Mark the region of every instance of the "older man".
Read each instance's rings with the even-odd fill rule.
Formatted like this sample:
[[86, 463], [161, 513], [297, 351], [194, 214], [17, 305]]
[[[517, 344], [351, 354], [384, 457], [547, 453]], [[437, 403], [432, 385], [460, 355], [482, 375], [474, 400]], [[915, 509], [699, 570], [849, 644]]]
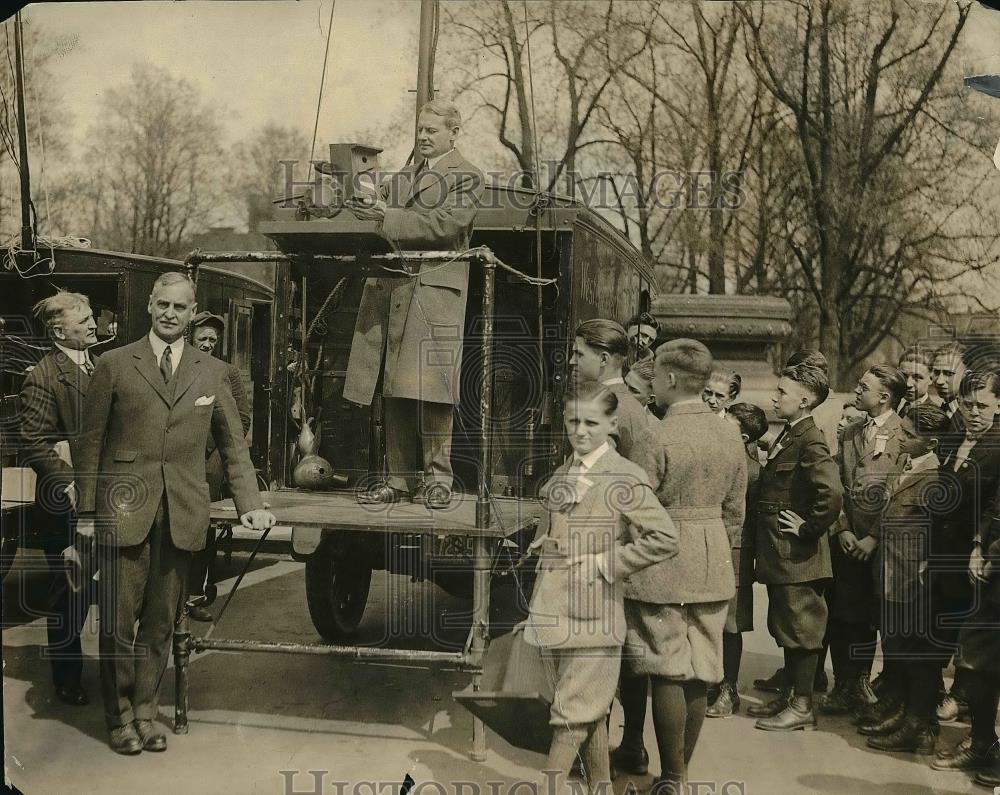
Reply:
[[180, 607], [192, 553], [204, 548], [209, 515], [209, 494], [206, 482], [205, 451], [210, 435], [219, 449], [242, 524], [259, 530], [272, 526], [275, 518], [263, 508], [224, 363], [183, 342], [184, 333], [196, 309], [194, 286], [183, 273], [163, 273], [154, 283], [148, 306], [153, 328], [144, 338], [102, 356], [84, 403], [83, 429], [73, 449], [79, 472], [97, 473], [80, 481], [78, 533], [98, 533], [101, 565], [101, 619], [100, 646], [102, 688], [111, 749], [121, 754], [166, 750], [166, 737], [154, 728], [162, 677], [167, 665], [172, 630]]
[[[357, 319], [343, 394], [346, 400], [370, 406], [381, 373], [388, 479], [359, 498], [366, 503], [425, 502], [428, 508], [445, 508], [450, 504], [453, 479], [451, 459], [452, 413], [460, 394], [460, 369], [469, 276], [469, 262], [461, 260], [423, 264], [408, 278], [394, 279], [370, 278], [366, 282]], [[454, 147], [461, 123], [460, 113], [452, 103], [434, 99], [423, 107], [418, 117], [417, 146], [420, 163], [403, 171], [394, 183], [388, 209], [382, 204], [361, 214], [381, 219], [382, 233], [401, 249], [440, 249], [462, 251], [468, 248], [483, 188], [483, 174]], [[418, 466], [417, 445], [422, 445], [422, 458]]]
[[73, 543], [71, 521], [74, 496], [74, 473], [67, 442], [81, 431], [82, 404], [95, 366], [87, 350], [97, 342], [97, 327], [87, 296], [70, 292], [59, 292], [35, 304], [34, 313], [45, 325], [54, 346], [26, 377], [21, 394], [21, 433], [23, 444], [23, 459], [37, 474], [34, 519], [43, 534], [45, 554], [51, 568], [60, 573], [53, 583], [53, 612], [48, 618], [48, 651], [57, 698], [70, 705], [85, 705], [90, 701], [81, 684], [82, 662], [80, 632], [90, 605], [90, 589], [85, 587], [75, 594], [62, 574], [63, 562], [62, 552]]

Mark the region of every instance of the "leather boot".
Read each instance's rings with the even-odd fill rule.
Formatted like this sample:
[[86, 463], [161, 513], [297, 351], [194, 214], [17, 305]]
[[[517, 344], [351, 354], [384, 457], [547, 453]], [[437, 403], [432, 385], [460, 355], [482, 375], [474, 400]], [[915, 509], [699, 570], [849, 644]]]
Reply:
[[770, 718], [775, 716], [782, 712], [787, 706], [791, 693], [787, 690], [779, 693], [777, 697], [770, 701], [757, 705], [752, 705], [748, 707], [747, 712], [748, 716], [760, 718]]
[[732, 716], [739, 711], [740, 699], [734, 684], [727, 682], [723, 682], [720, 689], [720, 692], [713, 704], [706, 709], [706, 717], [715, 718], [727, 718]]
[[785, 689], [789, 687], [784, 667], [777, 670], [770, 678], [766, 678], [755, 679], [753, 683], [753, 687], [758, 690], [765, 692], [781, 693]]
[[989, 746], [974, 744], [969, 737], [957, 745], [954, 750], [949, 752], [939, 752], [936, 759], [932, 762], [931, 767], [936, 770], [963, 771], [974, 771], [989, 770], [997, 764], [998, 756], [996, 745]]
[[808, 696], [799, 696], [793, 695], [788, 702], [787, 708], [773, 717], [767, 718], [762, 718], [756, 722], [755, 728], [767, 731], [815, 730], [817, 726], [816, 718], [812, 706], [812, 699]]
[[833, 715], [846, 714], [850, 709], [852, 701], [848, 686], [843, 681], [836, 681], [832, 689], [820, 703], [818, 709], [819, 712], [826, 715]]
[[869, 724], [882, 721], [899, 711], [903, 705], [903, 699], [897, 694], [886, 691], [879, 699], [877, 703], [869, 707], [859, 709], [854, 713], [852, 720], [856, 725]]
[[888, 715], [881, 720], [861, 723], [858, 726], [858, 733], [865, 736], [883, 736], [891, 734], [899, 730], [903, 725], [906, 718], [906, 714], [904, 708], [900, 707], [897, 711]]
[[867, 741], [868, 747], [881, 751], [890, 752], [907, 752], [922, 755], [932, 755], [935, 751], [935, 737], [928, 725], [912, 718], [906, 718], [898, 729], [882, 736], [871, 736]]
[[849, 692], [852, 702], [851, 707], [855, 709], [861, 709], [869, 707], [877, 703], [878, 699], [871, 686], [868, 674], [861, 674], [852, 684]]
[[973, 778], [974, 783], [980, 786], [996, 788], [1000, 786], [1000, 767], [993, 766], [988, 769], [980, 772]]

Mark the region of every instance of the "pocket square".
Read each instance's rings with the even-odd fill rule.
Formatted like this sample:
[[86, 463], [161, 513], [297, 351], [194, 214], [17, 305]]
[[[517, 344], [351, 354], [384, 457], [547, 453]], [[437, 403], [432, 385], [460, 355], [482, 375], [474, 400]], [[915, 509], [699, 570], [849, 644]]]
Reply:
[[206, 396], [202, 396], [196, 399], [195, 406], [204, 406], [211, 405], [215, 399], [215, 395], [210, 395]]

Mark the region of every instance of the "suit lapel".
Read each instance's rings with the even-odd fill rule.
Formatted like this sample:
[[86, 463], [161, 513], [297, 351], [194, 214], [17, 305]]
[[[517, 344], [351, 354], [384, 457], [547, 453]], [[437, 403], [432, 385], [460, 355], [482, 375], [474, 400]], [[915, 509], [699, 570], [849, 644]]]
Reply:
[[442, 190], [444, 186], [446, 176], [461, 160], [458, 150], [454, 149], [431, 168], [427, 168], [418, 174], [415, 170], [410, 182], [406, 206], [411, 206], [420, 194], [432, 187]]
[[86, 388], [89, 384], [89, 377], [83, 369], [64, 354], [60, 350], [56, 349], [54, 353], [54, 359], [56, 366], [59, 371], [57, 377], [59, 381], [68, 385], [77, 391], [80, 395], [85, 397], [86, 393]]
[[[140, 374], [153, 388], [167, 406], [172, 406], [167, 384], [164, 383], [162, 375], [157, 365], [155, 355], [147, 336], [133, 353], [135, 366]], [[182, 356], [182, 365], [184, 360]]]
[[171, 405], [175, 405], [191, 387], [201, 369], [200, 364], [201, 360], [200, 351], [192, 346], [185, 345], [184, 352], [176, 376], [176, 383]]

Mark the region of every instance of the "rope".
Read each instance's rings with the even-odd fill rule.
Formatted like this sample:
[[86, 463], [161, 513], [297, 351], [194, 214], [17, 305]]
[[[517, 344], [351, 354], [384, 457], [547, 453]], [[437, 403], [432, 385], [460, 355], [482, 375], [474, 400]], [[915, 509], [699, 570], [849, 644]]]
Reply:
[[312, 162], [315, 152], [315, 145], [318, 128], [318, 123], [322, 100], [325, 82], [332, 30], [333, 18], [336, 4], [336, 0], [332, 0], [330, 16], [327, 35], [325, 52], [316, 110], [312, 140], [310, 148], [310, 162]]
[[[36, 237], [36, 251], [29, 251], [20, 247], [20, 234], [12, 235], [3, 247], [3, 267], [8, 271], [12, 270], [16, 272], [23, 278], [33, 278], [50, 275], [55, 270], [55, 247], [89, 248], [92, 244], [88, 238], [67, 236], [45, 237]], [[17, 260], [19, 255], [30, 254], [36, 257], [30, 268], [22, 270]], [[37, 251], [46, 247], [49, 251], [49, 257], [37, 257]], [[37, 273], [33, 272], [43, 266], [47, 266], [46, 270]]]

